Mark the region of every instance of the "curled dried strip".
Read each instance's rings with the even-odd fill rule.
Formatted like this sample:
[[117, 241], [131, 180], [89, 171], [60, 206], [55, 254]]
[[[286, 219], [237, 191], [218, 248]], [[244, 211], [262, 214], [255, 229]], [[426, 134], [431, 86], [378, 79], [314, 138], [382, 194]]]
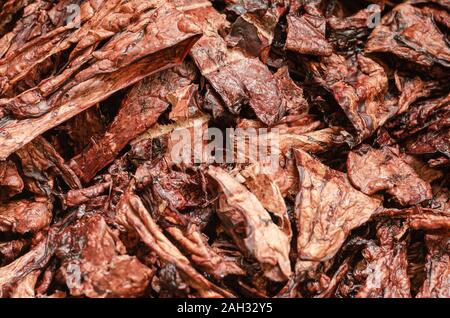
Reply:
[[56, 255], [61, 261], [61, 266], [59, 270], [72, 296], [79, 296], [84, 295], [88, 297], [102, 298], [107, 297], [135, 297], [143, 295], [152, 276], [153, 272], [134, 256], [125, 255], [125, 247], [114, 232], [109, 228], [102, 216], [97, 214], [91, 216], [87, 215], [65, 228], [59, 235], [59, 240]]
[[427, 235], [425, 238], [428, 253], [426, 258], [427, 262], [425, 266], [426, 278], [420, 291], [416, 297], [419, 298], [450, 298], [450, 252], [449, 248], [450, 244], [450, 237], [445, 235], [441, 236], [435, 235]]
[[360, 192], [353, 188], [345, 174], [331, 169], [301, 150], [295, 149], [294, 152], [299, 173], [299, 192], [296, 197], [295, 210], [298, 232], [297, 247], [300, 259], [315, 261], [324, 261], [333, 257], [341, 247], [351, 230], [367, 222], [374, 213], [380, 208], [381, 202]]
[[22, 200], [14, 201], [4, 204], [0, 204], [0, 232], [10, 232], [22, 234], [30, 232], [34, 233], [45, 228], [50, 225], [52, 218], [52, 204], [48, 202], [31, 201], [23, 199]]
[[29, 244], [28, 240], [24, 239], [16, 239], [18, 240], [14, 240], [6, 242], [1, 242], [0, 245], [0, 266], [3, 266], [13, 261], [18, 258], [24, 249], [29, 246]]
[[391, 53], [399, 57], [424, 66], [430, 67], [434, 65], [440, 65], [444, 67], [450, 67], [450, 49], [445, 36], [437, 27], [433, 20], [433, 17], [426, 12], [408, 3], [404, 3], [393, 8], [393, 10], [383, 17], [380, 25], [376, 27], [370, 36], [365, 49], [367, 53], [382, 52]]
[[[271, 45], [274, 39], [275, 29], [280, 18], [282, 16], [286, 13], [288, 5], [286, 0], [272, 0], [267, 7], [261, 10], [250, 10], [240, 15], [231, 26], [230, 32], [227, 37], [227, 41], [230, 46], [235, 46], [239, 47], [251, 55], [256, 57], [260, 57], [262, 61], [266, 63], [268, 58]], [[260, 1], [263, 6], [265, 1]]]
[[32, 192], [41, 195], [49, 196], [53, 193], [54, 181], [55, 176], [60, 176], [71, 189], [76, 189], [81, 188], [81, 184], [78, 178], [71, 168], [65, 164], [64, 160], [47, 140], [44, 137], [40, 136], [17, 151], [16, 154], [20, 159], [26, 187]]
[[389, 95], [387, 91], [388, 85], [388, 81], [386, 73], [382, 66], [371, 59], [361, 54], [353, 55], [347, 58], [333, 53], [331, 56], [321, 58], [320, 62], [307, 62], [309, 70], [312, 72], [314, 80], [331, 92], [338, 103], [341, 107], [355, 129], [358, 139], [355, 143], [364, 139], [370, 135], [379, 127], [396, 114], [398, 110], [397, 99]]
[[[224, 170], [220, 168], [211, 166], [208, 171], [208, 175], [218, 182], [222, 193], [218, 215], [224, 225], [227, 232], [231, 233], [235, 242], [241, 249], [245, 253], [249, 256], [254, 257], [260, 264], [266, 277], [275, 281], [285, 281], [291, 276], [291, 268], [289, 258], [289, 236], [274, 224], [269, 214], [255, 195], [249, 191]], [[234, 223], [239, 221], [238, 229]]]
[[226, 290], [215, 285], [199, 273], [191, 266], [189, 261], [164, 235], [159, 227], [152, 218], [139, 197], [127, 191], [122, 197], [117, 210], [117, 222], [126, 229], [136, 231], [142, 241], [166, 263], [173, 264], [190, 286], [196, 289], [201, 297], [234, 297], [231, 293]]
[[406, 251], [406, 242], [401, 239], [404, 229], [400, 226], [396, 224], [384, 224], [377, 229], [377, 235], [380, 241], [380, 246], [372, 243], [363, 250], [363, 256], [367, 262], [367, 266], [363, 274], [367, 276], [366, 281], [359, 291], [356, 297], [361, 298], [410, 298], [410, 283], [407, 272], [408, 265]]
[[[288, 24], [286, 44], [286, 49], [302, 54], [305, 54], [321, 56], [330, 56], [332, 53], [332, 47], [328, 42], [325, 35], [326, 27], [326, 20], [319, 10], [320, 0], [314, 0], [312, 1], [308, 1], [290, 8], [292, 9], [287, 18]], [[299, 14], [293, 9], [302, 9], [305, 13], [303, 14]]]
[[378, 191], [385, 190], [390, 194], [402, 205], [413, 205], [432, 198], [432, 190], [430, 184], [420, 178], [411, 166], [410, 166], [400, 157], [397, 149], [385, 146], [380, 149], [374, 149], [367, 145], [364, 145], [357, 150], [350, 152], [348, 157], [347, 164], [348, 177], [353, 185], [365, 194], [370, 195], [377, 193]]
[[8, 160], [6, 161], [0, 161], [0, 201], [8, 199], [19, 193], [23, 191], [24, 185], [23, 180], [19, 174], [16, 166], [14, 162]]
[[112, 187], [112, 181], [106, 181], [101, 183], [97, 183], [90, 187], [86, 188], [73, 190], [69, 190], [66, 194], [63, 195], [63, 204], [67, 207], [72, 207], [80, 205], [89, 201], [92, 199], [97, 197]]
[[165, 230], [182, 246], [185, 251], [189, 253], [189, 257], [192, 261], [195, 264], [203, 271], [213, 276], [215, 279], [220, 280], [229, 275], [244, 275], [245, 271], [239, 266], [236, 259], [228, 258], [220, 248], [212, 247], [208, 244], [207, 239], [199, 230], [196, 225], [191, 225], [184, 231], [176, 227], [169, 227]]
[[27, 279], [27, 276], [31, 275], [34, 277], [36, 271], [42, 270], [47, 264], [54, 252], [54, 248], [53, 243], [48, 241], [49, 237], [44, 237], [27, 253], [6, 266], [0, 268], [0, 297], [6, 297], [11, 295], [14, 291], [17, 283]]

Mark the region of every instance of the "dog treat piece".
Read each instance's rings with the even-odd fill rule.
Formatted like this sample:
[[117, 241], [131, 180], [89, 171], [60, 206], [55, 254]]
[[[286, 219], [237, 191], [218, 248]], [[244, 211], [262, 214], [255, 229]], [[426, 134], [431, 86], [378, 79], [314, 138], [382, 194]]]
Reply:
[[444, 0], [341, 0], [0, 0], [0, 297], [19, 298], [381, 298], [450, 298], [448, 238], [450, 231], [450, 86], [450, 3]]
[[347, 164], [348, 176], [352, 184], [359, 190], [368, 195], [372, 195], [378, 191], [385, 190], [394, 197], [402, 205], [413, 205], [432, 198], [431, 186], [423, 180], [415, 173], [414, 169], [399, 157], [395, 149], [388, 147], [384, 147], [380, 149], [374, 149], [367, 145], [364, 145], [357, 150], [349, 153]]
[[351, 230], [368, 221], [373, 214], [380, 208], [381, 202], [364, 194], [353, 188], [345, 174], [331, 169], [301, 150], [294, 150], [295, 157], [299, 175], [299, 192], [296, 197], [295, 210], [299, 235], [297, 241], [297, 246], [300, 258], [305, 260], [320, 261], [328, 260], [336, 254]]

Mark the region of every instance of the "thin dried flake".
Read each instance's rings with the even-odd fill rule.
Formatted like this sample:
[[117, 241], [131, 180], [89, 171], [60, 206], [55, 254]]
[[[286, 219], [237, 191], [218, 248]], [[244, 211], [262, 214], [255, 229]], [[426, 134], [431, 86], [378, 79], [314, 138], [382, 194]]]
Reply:
[[446, 36], [439, 29], [433, 21], [433, 16], [422, 10], [408, 3], [404, 3], [393, 8], [393, 10], [383, 17], [380, 25], [376, 27], [370, 36], [366, 46], [365, 51], [369, 53], [381, 52], [386, 53], [391, 53], [399, 57], [427, 67], [438, 65], [445, 67], [450, 67], [450, 50]]
[[367, 222], [374, 213], [380, 208], [381, 202], [377, 199], [365, 195], [352, 187], [345, 174], [331, 169], [301, 150], [296, 149], [294, 152], [299, 173], [299, 192], [296, 199], [295, 210], [297, 222], [298, 234], [297, 246], [299, 255], [302, 260], [323, 261], [332, 258], [340, 248], [351, 230]]
[[237, 260], [229, 257], [219, 248], [210, 246], [205, 235], [201, 233], [197, 226], [193, 225], [189, 225], [185, 231], [175, 227], [168, 227], [166, 230], [182, 247], [189, 255], [189, 257], [196, 266], [203, 271], [213, 276], [215, 279], [220, 280], [229, 275], [244, 275], [245, 271], [240, 267]]
[[439, 153], [443, 154], [448, 157], [450, 157], [450, 128], [445, 128], [441, 130], [430, 130], [416, 137], [409, 140], [406, 145], [406, 149], [408, 153], [417, 155], [420, 154], [432, 154]]
[[254, 164], [247, 167], [239, 173], [245, 178], [245, 186], [249, 189], [252, 194], [254, 194], [266, 210], [276, 215], [277, 219], [276, 223], [288, 237], [290, 242], [292, 235], [292, 231], [290, 221], [287, 212], [287, 208], [281, 192], [275, 181], [271, 179], [270, 170], [264, 168], [264, 166], [259, 164]]
[[64, 160], [47, 140], [41, 136], [40, 136], [16, 152], [16, 155], [20, 158], [26, 188], [30, 191], [39, 195], [49, 196], [53, 193], [54, 183], [55, 176], [60, 176], [71, 189], [76, 189], [81, 187], [81, 183], [75, 173], [65, 164]]
[[313, 75], [314, 79], [325, 88], [330, 91], [352, 124], [355, 130], [359, 141], [363, 140], [370, 135], [379, 127], [396, 114], [398, 110], [397, 100], [388, 94], [387, 90], [388, 86], [388, 81], [386, 73], [382, 66], [371, 59], [361, 54], [357, 54], [347, 58], [333, 53], [330, 57], [324, 57], [318, 62], [308, 62], [308, 66]]
[[[213, 179], [217, 181], [222, 192], [218, 215], [227, 230], [244, 253], [256, 259], [260, 264], [266, 277], [275, 281], [285, 281], [291, 276], [291, 268], [289, 258], [290, 243], [288, 235], [273, 223], [269, 214], [254, 194], [253, 194], [226, 172], [220, 168], [211, 166], [207, 172]], [[234, 224], [236, 222], [241, 224]]]
[[152, 218], [139, 197], [127, 191], [122, 197], [117, 210], [117, 214], [116, 218], [118, 223], [126, 229], [135, 231], [139, 235], [140, 239], [166, 263], [171, 264], [176, 268], [191, 287], [195, 288], [201, 297], [234, 297], [230, 292], [215, 285], [195, 270], [191, 265], [189, 261], [167, 237], [165, 237], [161, 230]]
[[450, 298], [450, 238], [449, 236], [427, 235], [425, 239], [428, 251], [428, 254], [426, 258], [427, 262], [425, 266], [426, 277], [421, 290], [416, 297], [419, 298]]
[[5, 161], [0, 161], [0, 202], [10, 198], [19, 193], [23, 191], [24, 185], [23, 180], [19, 174], [15, 163], [10, 160]]
[[0, 204], [0, 232], [10, 232], [22, 234], [30, 232], [34, 233], [49, 226], [52, 219], [52, 204], [48, 202], [33, 201], [22, 199], [23, 200], [14, 201], [4, 204]]
[[14, 240], [6, 242], [1, 242], [0, 245], [0, 266], [3, 266], [10, 263], [19, 257], [20, 255], [27, 246], [28, 248], [29, 242], [25, 239], [16, 239], [18, 240]]
[[102, 298], [107, 297], [135, 297], [143, 295], [152, 276], [152, 271], [133, 256], [125, 255], [125, 248], [116, 235], [108, 226], [101, 215], [85, 216], [63, 230], [59, 235], [59, 245], [56, 251], [56, 255], [61, 261], [60, 271], [72, 296], [79, 296], [84, 295], [88, 297]]
[[49, 237], [45, 237], [33, 247], [32, 247], [30, 251], [4, 267], [0, 267], [0, 297], [6, 297], [12, 295], [18, 282], [26, 280], [28, 275], [34, 276], [36, 272], [43, 269], [49, 261], [54, 252], [54, 243], [48, 241]]
[[220, 22], [224, 19], [216, 10], [202, 0], [198, 0], [192, 3], [182, 5], [179, 9], [195, 17], [203, 27], [205, 35], [192, 47], [190, 54], [202, 74], [220, 96], [230, 112], [237, 114], [246, 103], [252, 108], [258, 118], [264, 123], [270, 126], [274, 124], [281, 118], [285, 111], [285, 102], [280, 95], [276, 80], [268, 68], [257, 58], [248, 57], [238, 48], [228, 48], [226, 42], [217, 32], [227, 24]]
[[275, 1], [261, 1], [262, 6], [266, 2], [268, 3], [267, 8], [262, 8], [262, 10], [250, 10], [240, 15], [232, 25], [229, 33], [227, 37], [227, 41], [230, 46], [239, 47], [249, 54], [256, 57], [260, 57], [263, 62], [267, 62], [271, 45], [274, 39], [275, 29], [280, 18], [282, 16], [286, 13], [288, 6], [288, 0], [273, 0]]
[[407, 259], [406, 242], [401, 239], [404, 230], [396, 224], [387, 224], [380, 226], [377, 230], [377, 235], [381, 244], [379, 245], [372, 243], [363, 250], [363, 256], [368, 266], [363, 270], [363, 275], [367, 275], [366, 281], [359, 291], [356, 297], [361, 298], [410, 298], [410, 283], [407, 272], [407, 268], [408, 264]]
[[432, 201], [436, 208], [423, 208], [419, 206], [411, 208], [399, 210], [397, 209], [386, 209], [380, 212], [379, 216], [388, 216], [392, 218], [400, 218], [405, 219], [410, 228], [417, 230], [422, 230], [432, 232], [445, 232], [450, 230], [450, 210], [445, 201], [440, 204]]
[[[198, 26], [188, 17], [167, 4], [161, 6], [153, 12], [152, 10], [136, 24], [134, 29], [130, 26], [128, 30], [115, 37], [109, 42], [95, 52], [95, 63], [79, 72], [60, 89], [47, 98], [38, 97], [35, 104], [42, 105], [51, 109], [40, 117], [34, 118], [7, 120], [0, 130], [0, 158], [3, 158], [22, 146], [40, 134], [87, 109], [119, 90], [135, 83], [147, 76], [164, 69], [180, 64], [184, 59], [190, 48], [201, 35]], [[126, 55], [121, 56], [122, 46], [130, 45]], [[150, 30], [159, 30], [158, 37]]]
[[80, 205], [85, 203], [97, 197], [98, 197], [112, 187], [112, 181], [106, 181], [101, 183], [97, 183], [90, 187], [81, 189], [74, 190], [70, 190], [65, 194], [63, 195], [62, 199], [64, 206], [68, 207], [72, 207]]
[[430, 96], [432, 92], [436, 90], [442, 84], [437, 81], [426, 81], [422, 80], [419, 76], [411, 77], [406, 76], [395, 72], [395, 82], [397, 88], [401, 93], [399, 100], [399, 107], [398, 114], [404, 113], [409, 110], [410, 105], [419, 99]]
[[287, 102], [286, 107], [286, 113], [289, 115], [296, 115], [306, 113], [308, 109], [308, 105], [307, 101], [303, 98], [303, 92], [302, 88], [297, 85], [290, 77], [288, 67], [281, 67], [274, 75], [278, 82], [278, 86], [281, 93]]
[[301, 14], [295, 12], [291, 7], [291, 11], [287, 18], [288, 24], [286, 44], [286, 49], [302, 54], [322, 56], [330, 56], [332, 53], [332, 47], [328, 42], [325, 36], [326, 26], [326, 20], [319, 10], [320, 0], [315, 0], [313, 1], [309, 1], [302, 4], [296, 5], [298, 11], [300, 9], [305, 13]]
[[416, 173], [413, 168], [409, 165], [399, 156], [399, 152], [394, 148], [385, 146], [380, 149], [374, 149], [367, 145], [363, 145], [357, 150], [350, 152], [348, 157], [347, 164], [348, 177], [353, 185], [358, 189], [367, 195], [371, 195], [383, 190], [390, 194], [402, 205], [413, 205], [432, 198], [432, 190], [430, 184], [420, 178]]

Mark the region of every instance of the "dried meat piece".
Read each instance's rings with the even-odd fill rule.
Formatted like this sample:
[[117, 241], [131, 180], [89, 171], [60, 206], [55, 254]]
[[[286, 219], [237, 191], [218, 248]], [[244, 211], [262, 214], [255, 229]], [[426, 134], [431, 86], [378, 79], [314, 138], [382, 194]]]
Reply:
[[230, 233], [236, 243], [244, 253], [256, 259], [260, 264], [266, 277], [274, 281], [285, 281], [290, 277], [291, 273], [289, 254], [290, 247], [289, 236], [273, 223], [269, 214], [255, 195], [250, 192], [230, 175], [221, 168], [210, 166], [207, 174], [217, 181], [222, 194], [218, 214], [226, 229]]
[[19, 174], [15, 163], [10, 160], [5, 161], [0, 161], [0, 202], [10, 198], [19, 193], [23, 191], [24, 185], [23, 180]]
[[287, 115], [297, 115], [302, 114], [307, 112], [309, 106], [307, 102], [303, 96], [303, 92], [302, 88], [297, 85], [290, 77], [288, 67], [284, 66], [279, 69], [274, 75], [278, 82], [278, 86], [281, 93], [287, 101], [286, 107], [286, 111]]
[[273, 0], [271, 1], [261, 1], [261, 8], [248, 10], [237, 18], [233, 23], [227, 38], [228, 44], [233, 47], [239, 47], [249, 54], [255, 57], [260, 57], [263, 62], [267, 62], [271, 45], [274, 39], [275, 29], [280, 18], [286, 13], [288, 5], [288, 0]]
[[54, 252], [54, 242], [49, 242], [50, 237], [45, 237], [39, 242], [27, 253], [6, 266], [0, 268], [0, 297], [5, 297], [9, 296], [15, 292], [16, 284], [24, 280], [27, 280], [27, 276], [32, 275], [34, 278], [35, 272], [43, 269], [49, 261]]
[[376, 27], [370, 36], [365, 49], [366, 53], [373, 53], [377, 52], [390, 53], [423, 66], [430, 67], [434, 65], [439, 65], [445, 67], [450, 67], [450, 50], [446, 36], [439, 29], [433, 20], [433, 17], [425, 11], [408, 3], [404, 3], [393, 8], [392, 11], [383, 17], [380, 25]]
[[332, 47], [328, 42], [326, 38], [326, 20], [320, 11], [319, 5], [320, 7], [321, 0], [315, 0], [311, 1], [303, 1], [296, 5], [294, 9], [301, 10], [305, 13], [299, 14], [291, 8], [291, 11], [287, 18], [288, 24], [286, 43], [285, 48], [298, 53], [321, 56], [330, 56], [332, 53]]
[[16, 155], [20, 158], [26, 186], [30, 191], [39, 195], [49, 196], [53, 193], [54, 181], [55, 176], [60, 176], [71, 189], [76, 189], [81, 187], [81, 183], [75, 173], [65, 164], [64, 160], [47, 140], [41, 136], [40, 136], [16, 152]]
[[450, 244], [450, 236], [427, 235], [425, 239], [428, 251], [425, 273], [426, 271], [426, 278], [420, 291], [416, 297], [419, 298], [450, 298], [450, 252], [449, 248]]
[[351, 230], [367, 222], [374, 213], [380, 208], [381, 202], [377, 199], [369, 197], [353, 188], [345, 174], [331, 169], [301, 150], [295, 149], [294, 152], [299, 173], [299, 192], [296, 199], [295, 209], [298, 232], [297, 246], [299, 255], [302, 260], [323, 261], [332, 258], [340, 248]]
[[207, 237], [199, 231], [198, 227], [192, 224], [190, 224], [185, 231], [183, 231], [176, 227], [169, 227], [165, 229], [182, 247], [185, 251], [189, 253], [189, 258], [203, 271], [213, 276], [215, 279], [220, 280], [229, 275], [244, 275], [245, 271], [239, 266], [236, 259], [229, 258], [220, 248], [210, 246], [207, 241]]
[[320, 62], [308, 62], [308, 66], [313, 75], [313, 77], [318, 83], [331, 92], [338, 103], [341, 107], [355, 129], [358, 139], [356, 143], [366, 138], [370, 135], [379, 127], [396, 114], [398, 110], [397, 100], [388, 94], [388, 81], [386, 73], [382, 66], [371, 59], [361, 54], [357, 54], [347, 58], [333, 53], [330, 57], [325, 57], [321, 58]]
[[227, 47], [227, 43], [217, 32], [226, 25], [223, 17], [214, 9], [208, 1], [196, 0], [195, 5], [182, 2], [179, 9], [195, 17], [203, 27], [204, 35], [191, 49], [190, 54], [203, 75], [220, 96], [231, 113], [238, 114], [243, 106], [247, 103], [261, 121], [270, 126], [280, 120], [285, 111], [285, 101], [280, 95], [276, 80], [268, 68], [257, 58], [248, 57], [238, 48], [231, 49]]
[[234, 297], [231, 293], [226, 290], [215, 285], [209, 281], [192, 267], [189, 261], [167, 237], [165, 237], [162, 231], [152, 218], [139, 197], [132, 193], [128, 189], [122, 197], [117, 210], [117, 222], [127, 230], [133, 230], [139, 235], [140, 239], [166, 263], [171, 264], [175, 267], [190, 286], [196, 289], [201, 297]]
[[8, 264], [18, 258], [25, 248], [29, 246], [29, 244], [28, 240], [24, 239], [16, 239], [18, 240], [14, 240], [6, 242], [1, 242], [0, 245], [0, 266], [3, 266]]
[[71, 207], [80, 205], [85, 203], [89, 201], [94, 198], [98, 197], [109, 189], [111, 188], [112, 184], [111, 180], [100, 183], [97, 183], [90, 187], [86, 188], [73, 190], [69, 190], [66, 194], [63, 195], [62, 199], [65, 207]]
[[359, 291], [356, 297], [361, 298], [410, 298], [410, 283], [407, 272], [408, 265], [406, 252], [406, 242], [401, 239], [404, 229], [397, 224], [383, 224], [377, 230], [377, 235], [381, 244], [379, 245], [372, 243], [363, 250], [363, 256], [367, 263], [367, 267], [364, 270], [364, 275], [367, 275], [366, 281]]
[[406, 145], [406, 149], [408, 153], [413, 154], [428, 154], [441, 153], [450, 158], [450, 128], [439, 130], [430, 130], [423, 134], [419, 136], [408, 141]]
[[33, 233], [45, 228], [50, 225], [52, 218], [52, 204], [48, 202], [32, 201], [21, 199], [23, 200], [14, 201], [4, 204], [0, 204], [0, 232], [10, 232], [22, 234], [30, 232]]
[[60, 271], [66, 284], [72, 296], [84, 296], [97, 298], [112, 297], [135, 297], [143, 295], [152, 276], [152, 271], [133, 256], [125, 255], [125, 248], [116, 235], [108, 226], [103, 217], [98, 215], [85, 216], [63, 230], [59, 235], [59, 240], [56, 255], [61, 261]]
[[[38, 105], [43, 105], [50, 110], [38, 118], [30, 118], [19, 120], [15, 119], [7, 120], [0, 130], [0, 158], [4, 158], [40, 134], [52, 128], [103, 100], [115, 92], [137, 82], [145, 77], [163, 69], [180, 64], [184, 59], [190, 48], [201, 35], [198, 26], [190, 18], [168, 5], [161, 5], [155, 12], [150, 11], [140, 24], [138, 29], [130, 29], [115, 37], [95, 53], [96, 62], [80, 72], [50, 97], [43, 99], [39, 97], [33, 101]], [[144, 32], [144, 36], [140, 36], [143, 28], [150, 30], [159, 30], [159, 35], [156, 40], [153, 32]], [[126, 55], [121, 55], [120, 46], [131, 44]], [[158, 16], [155, 21], [154, 16]]]
[[356, 150], [349, 153], [347, 161], [347, 172], [349, 179], [354, 186], [365, 194], [370, 195], [377, 193], [378, 191], [385, 190], [390, 194], [402, 205], [414, 205], [432, 198], [432, 190], [430, 184], [420, 178], [411, 166], [410, 166], [400, 157], [397, 149], [385, 146], [380, 149], [374, 149], [367, 145], [364, 145]]

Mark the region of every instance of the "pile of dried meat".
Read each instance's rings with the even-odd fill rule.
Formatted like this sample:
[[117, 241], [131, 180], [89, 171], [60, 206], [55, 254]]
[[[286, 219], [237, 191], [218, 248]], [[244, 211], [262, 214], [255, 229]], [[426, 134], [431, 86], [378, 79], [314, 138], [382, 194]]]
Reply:
[[450, 297], [450, 1], [444, 0], [49, 0], [0, 0], [0, 297], [341, 297]]

